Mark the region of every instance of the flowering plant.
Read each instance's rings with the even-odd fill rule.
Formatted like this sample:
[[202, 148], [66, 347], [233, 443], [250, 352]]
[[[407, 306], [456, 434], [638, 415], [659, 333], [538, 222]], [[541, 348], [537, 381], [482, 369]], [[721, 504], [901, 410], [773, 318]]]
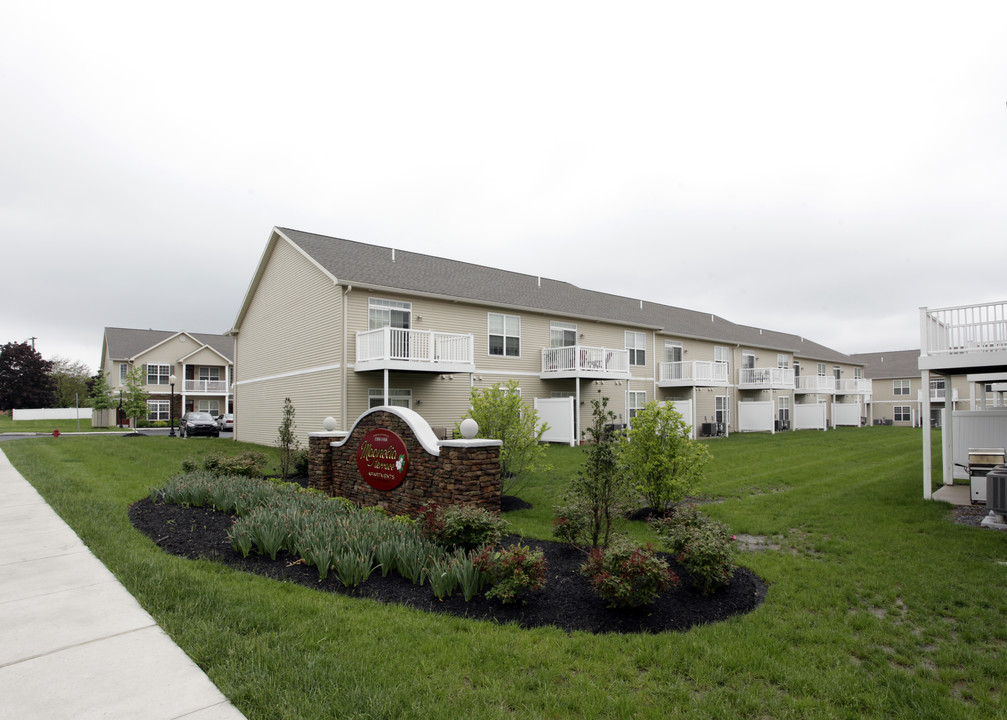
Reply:
[[677, 556], [680, 563], [687, 568], [696, 588], [704, 595], [709, 595], [728, 583], [736, 567], [734, 541], [736, 536], [731, 535], [728, 526], [712, 519], [696, 509], [693, 505], [677, 508], [675, 513], [652, 524], [657, 534]]

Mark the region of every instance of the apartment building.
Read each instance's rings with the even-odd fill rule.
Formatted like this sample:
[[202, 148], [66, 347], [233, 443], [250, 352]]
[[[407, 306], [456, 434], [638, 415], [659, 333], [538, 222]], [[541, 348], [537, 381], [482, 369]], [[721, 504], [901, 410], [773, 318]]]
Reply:
[[[146, 379], [145, 390], [149, 394], [147, 419], [151, 421], [178, 419], [183, 412], [196, 410], [209, 412], [214, 415], [233, 411], [234, 339], [226, 334], [215, 334], [105, 327], [99, 371], [107, 374], [113, 393], [122, 392], [128, 374], [133, 367], [141, 365]], [[120, 415], [113, 420], [109, 417], [108, 424], [125, 424], [128, 420]], [[174, 376], [174, 413], [170, 405], [172, 395], [171, 383]]]
[[291, 398], [302, 438], [329, 416], [344, 430], [367, 408], [385, 404], [412, 407], [435, 428], [450, 429], [468, 409], [470, 391], [517, 379], [522, 396], [531, 404], [534, 399], [570, 398], [575, 434], [590, 421], [593, 399], [606, 398], [619, 423], [626, 424], [649, 400], [673, 401], [701, 435], [863, 424], [870, 385], [860, 362], [803, 337], [735, 324], [719, 316], [580, 288], [567, 282], [282, 228], [273, 228], [231, 331], [235, 341], [237, 440], [272, 443], [286, 396]]

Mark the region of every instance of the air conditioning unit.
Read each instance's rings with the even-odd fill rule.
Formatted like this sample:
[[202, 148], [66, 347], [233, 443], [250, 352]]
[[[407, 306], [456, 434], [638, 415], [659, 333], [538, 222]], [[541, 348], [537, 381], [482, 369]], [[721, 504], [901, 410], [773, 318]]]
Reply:
[[1001, 464], [990, 470], [986, 477], [986, 505], [989, 511], [994, 515], [1000, 516], [997, 522], [1004, 523], [1004, 517], [1007, 513], [1007, 465]]

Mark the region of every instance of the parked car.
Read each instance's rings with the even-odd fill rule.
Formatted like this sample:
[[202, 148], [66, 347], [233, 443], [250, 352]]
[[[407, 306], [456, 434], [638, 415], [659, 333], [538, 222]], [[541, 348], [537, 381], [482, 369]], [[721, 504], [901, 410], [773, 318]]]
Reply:
[[203, 435], [219, 437], [220, 430], [214, 418], [207, 412], [187, 412], [182, 415], [179, 426], [179, 433], [181, 437], [187, 437], [195, 435]]
[[234, 415], [230, 413], [222, 414], [216, 417], [216, 422], [217, 426], [220, 431], [233, 431], [234, 427]]

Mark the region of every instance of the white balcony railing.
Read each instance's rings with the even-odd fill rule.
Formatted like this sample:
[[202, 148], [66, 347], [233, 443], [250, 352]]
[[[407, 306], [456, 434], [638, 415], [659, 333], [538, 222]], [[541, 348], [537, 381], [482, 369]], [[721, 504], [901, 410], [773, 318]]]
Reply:
[[453, 371], [459, 371], [461, 367], [473, 365], [473, 335], [386, 327], [370, 331], [358, 332], [356, 336], [356, 361], [366, 369], [384, 366], [435, 365], [449, 367]]
[[921, 355], [931, 355], [1007, 351], [1007, 301], [986, 304], [935, 309], [921, 309]]
[[709, 361], [677, 361], [659, 363], [659, 384], [666, 386], [726, 386], [729, 381], [729, 363]]
[[867, 378], [854, 378], [850, 379], [843, 379], [839, 381], [838, 392], [842, 394], [864, 394], [868, 395], [872, 394], [872, 380]]
[[803, 375], [795, 379], [795, 390], [799, 392], [820, 393], [836, 393], [836, 378], [831, 376]]
[[192, 380], [186, 379], [184, 382], [184, 391], [188, 393], [199, 393], [222, 394], [227, 393], [227, 385], [226, 381], [220, 380]]
[[775, 388], [785, 389], [794, 387], [794, 372], [792, 368], [745, 368], [739, 369], [739, 388], [744, 389]]
[[554, 348], [543, 348], [542, 353], [542, 375], [585, 376], [629, 376], [629, 352], [625, 349], [620, 349], [577, 345]]

